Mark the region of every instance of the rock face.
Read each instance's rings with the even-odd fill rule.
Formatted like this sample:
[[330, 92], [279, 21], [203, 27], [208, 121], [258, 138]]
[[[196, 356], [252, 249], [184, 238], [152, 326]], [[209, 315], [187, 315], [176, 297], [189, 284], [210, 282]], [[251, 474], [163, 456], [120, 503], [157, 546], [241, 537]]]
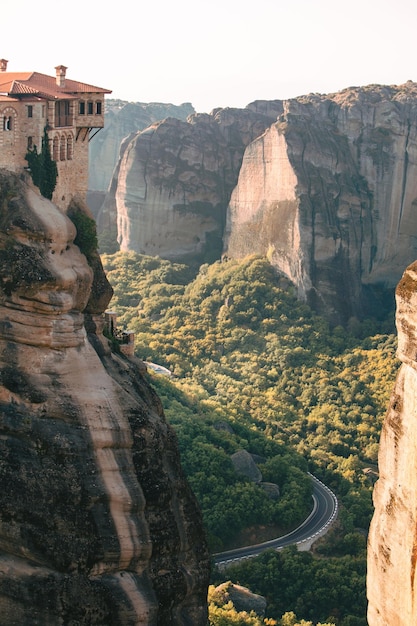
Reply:
[[217, 109], [210, 114], [197, 114], [189, 117], [187, 123], [171, 117], [157, 123], [125, 140], [121, 148], [121, 156], [105, 202], [98, 218], [99, 232], [116, 232], [121, 251], [132, 250], [142, 253], [180, 261], [194, 260], [211, 262], [221, 256], [226, 209], [232, 190], [236, 183], [245, 147], [276, 119], [279, 105], [260, 106], [258, 111], [234, 109]]
[[[0, 484], [0, 625], [5, 626], [54, 626], [58, 624], [101, 625], [206, 625], [209, 562], [199, 509], [182, 472], [175, 435], [164, 419], [160, 402], [143, 377], [139, 363], [111, 353], [101, 333], [103, 310], [112, 294], [97, 262], [92, 269], [73, 241], [76, 232], [72, 222], [51, 203], [14, 176], [0, 172]], [[102, 284], [106, 298], [94, 292], [94, 283]]]
[[258, 594], [255, 594], [247, 588], [237, 584], [228, 581], [216, 587], [213, 594], [216, 602], [221, 606], [230, 602], [232, 602], [237, 612], [245, 612], [249, 613], [253, 611], [259, 616], [264, 617], [267, 605], [266, 599], [262, 596]]
[[90, 142], [89, 173], [89, 189], [93, 192], [106, 192], [112, 178], [114, 168], [118, 162], [120, 145], [126, 137], [143, 129], [155, 122], [171, 116], [185, 121], [189, 115], [195, 113], [193, 106], [189, 103], [178, 105], [167, 103], [136, 103], [114, 100], [106, 100], [105, 128]]
[[299, 296], [334, 323], [346, 323], [351, 317], [378, 316], [388, 302], [392, 303], [394, 289], [403, 271], [417, 256], [417, 85], [410, 81], [404, 85], [355, 87], [330, 95], [313, 94], [286, 101], [257, 101], [242, 109], [216, 109], [209, 115], [191, 115], [186, 122], [170, 118], [154, 124], [124, 141], [119, 162], [99, 217], [100, 233], [110, 233], [113, 243], [118, 239], [121, 249], [182, 261], [210, 262], [223, 255], [238, 258], [251, 254], [266, 255], [277, 270], [295, 283]]
[[380, 444], [379, 459], [379, 479], [374, 488], [374, 501], [375, 509], [371, 525], [368, 546], [368, 567], [367, 592], [369, 601], [368, 614], [368, 626], [409, 626], [417, 622], [417, 419], [417, 263], [413, 263], [405, 272], [397, 288], [396, 295], [397, 307], [398, 355], [402, 363], [397, 378], [383, 427]]
[[350, 88], [336, 94], [324, 96], [315, 94], [283, 102], [284, 110], [277, 122], [247, 147], [236, 187], [229, 202], [225, 238], [225, 253], [237, 258], [254, 253], [267, 255], [273, 265], [296, 284], [299, 295], [336, 323], [345, 322], [352, 316], [362, 316], [376, 313], [376, 291], [394, 289], [403, 271], [417, 256], [417, 84], [410, 82], [398, 87], [371, 86], [363, 88]]
[[251, 481], [251, 482], [258, 483], [262, 480], [262, 474], [255, 462], [251, 454], [242, 448], [230, 456], [232, 463], [235, 470], [239, 475], [243, 476]]

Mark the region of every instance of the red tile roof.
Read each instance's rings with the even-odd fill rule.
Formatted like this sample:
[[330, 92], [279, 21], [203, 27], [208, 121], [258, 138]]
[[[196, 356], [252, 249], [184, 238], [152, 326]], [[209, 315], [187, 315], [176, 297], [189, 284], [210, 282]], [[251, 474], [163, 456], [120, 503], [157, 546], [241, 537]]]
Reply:
[[0, 72], [0, 95], [16, 96], [29, 95], [42, 97], [50, 99], [63, 99], [74, 98], [81, 93], [100, 93], [109, 94], [112, 90], [105, 89], [65, 78], [64, 87], [57, 86], [55, 77], [50, 76], [36, 72]]

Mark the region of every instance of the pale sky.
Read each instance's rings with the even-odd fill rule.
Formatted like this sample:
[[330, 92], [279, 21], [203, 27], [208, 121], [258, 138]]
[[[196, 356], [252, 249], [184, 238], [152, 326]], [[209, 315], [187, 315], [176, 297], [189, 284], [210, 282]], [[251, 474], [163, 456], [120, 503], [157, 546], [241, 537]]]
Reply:
[[55, 76], [54, 66], [63, 64], [69, 68], [66, 77], [113, 90], [110, 97], [136, 102], [192, 103], [197, 112], [209, 112], [216, 107], [243, 107], [257, 99], [287, 99], [312, 92], [331, 93], [348, 87], [372, 84], [401, 84], [409, 80], [417, 81], [416, 51], [417, 47], [417, 0], [353, 0], [342, 2], [335, 0], [151, 0], [141, 2], [137, 0], [72, 0], [68, 2], [53, 0], [10, 0], [1, 7], [0, 57], [9, 60], [8, 71], [36, 71]]

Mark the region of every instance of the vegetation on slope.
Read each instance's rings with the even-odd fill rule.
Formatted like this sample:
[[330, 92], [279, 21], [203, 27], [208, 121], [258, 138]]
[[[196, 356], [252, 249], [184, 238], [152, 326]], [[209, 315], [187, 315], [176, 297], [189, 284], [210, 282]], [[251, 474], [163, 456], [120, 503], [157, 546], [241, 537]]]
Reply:
[[[336, 564], [348, 559], [358, 576], [352, 578], [357, 601], [349, 607], [325, 607], [338, 625], [364, 624], [365, 589], [364, 578], [366, 533], [372, 512], [371, 484], [364, 469], [376, 469], [379, 433], [397, 368], [392, 319], [387, 323], [351, 320], [347, 329], [332, 327], [297, 298], [292, 287], [275, 273], [266, 259], [257, 257], [202, 266], [194, 276], [189, 267], [131, 253], [103, 255], [103, 264], [115, 291], [112, 307], [119, 312], [119, 324], [136, 332], [137, 356], [170, 368], [173, 378], [152, 377], [153, 383], [162, 399], [167, 417], [177, 430], [184, 467], [201, 505], [213, 550], [229, 546], [247, 528], [266, 522], [276, 529], [295, 526], [309, 507], [310, 494], [306, 469], [317, 475], [336, 492], [341, 503], [340, 525], [321, 549], [321, 557], [309, 555], [314, 565], [325, 555]], [[274, 594], [284, 595], [272, 575], [266, 589], [252, 559], [250, 569], [258, 572], [258, 589], [246, 570], [239, 571], [239, 581], [266, 595], [275, 617], [294, 609], [300, 618], [323, 620], [323, 613], [314, 612], [316, 590], [303, 595], [306, 604], [297, 603], [287, 595], [284, 605], [277, 602]], [[277, 482], [281, 489], [281, 498], [273, 503], [254, 485], [234, 473], [229, 456], [242, 447], [256, 456], [265, 481]], [[307, 563], [291, 553], [293, 578], [297, 579]], [[295, 588], [287, 570], [285, 581], [277, 574], [281, 587]], [[280, 555], [267, 555], [276, 565], [269, 565], [270, 571], [280, 568]], [[349, 583], [340, 579], [341, 589]], [[312, 581], [320, 574], [311, 572]]]

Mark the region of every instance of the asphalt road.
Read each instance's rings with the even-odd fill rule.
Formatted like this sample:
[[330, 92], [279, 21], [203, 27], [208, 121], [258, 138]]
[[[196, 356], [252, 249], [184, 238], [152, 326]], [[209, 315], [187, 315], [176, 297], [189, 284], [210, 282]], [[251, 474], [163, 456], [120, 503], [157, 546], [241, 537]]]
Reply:
[[310, 475], [313, 481], [313, 508], [311, 512], [301, 525], [286, 535], [277, 538], [263, 543], [214, 554], [214, 561], [216, 565], [230, 564], [230, 562], [239, 560], [255, 556], [269, 549], [279, 549], [292, 544], [299, 544], [313, 539], [326, 530], [337, 516], [338, 506], [336, 497], [331, 490], [318, 479], [311, 474]]

